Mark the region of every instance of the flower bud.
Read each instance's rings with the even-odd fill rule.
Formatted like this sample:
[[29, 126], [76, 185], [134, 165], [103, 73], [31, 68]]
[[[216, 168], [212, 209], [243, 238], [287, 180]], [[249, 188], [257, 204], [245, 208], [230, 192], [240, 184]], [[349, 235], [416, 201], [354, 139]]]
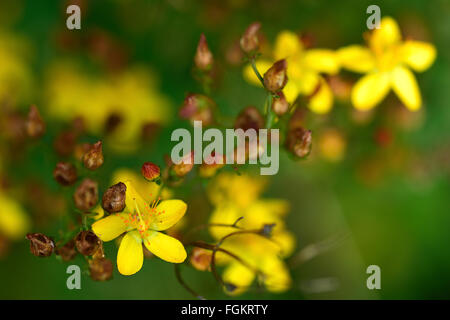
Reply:
[[203, 126], [207, 126], [213, 123], [214, 118], [213, 115], [213, 111], [215, 108], [215, 104], [213, 100], [206, 96], [199, 94], [191, 94], [187, 95], [179, 112], [180, 117], [189, 120], [193, 123], [195, 121], [202, 121]]
[[213, 56], [208, 46], [205, 35], [201, 34], [194, 60], [195, 64], [195, 65], [198, 69], [206, 71], [210, 69], [211, 69], [213, 62]]
[[104, 258], [97, 258], [99, 259], [95, 259], [89, 260], [89, 265], [90, 277], [95, 281], [106, 281], [112, 278], [113, 272], [113, 265], [110, 259]]
[[279, 91], [283, 89], [286, 84], [288, 79], [287, 76], [287, 63], [285, 59], [283, 59], [276, 62], [268, 69], [264, 75], [264, 85], [267, 90], [273, 93], [277, 93]]
[[154, 181], [160, 178], [160, 167], [155, 164], [151, 162], [146, 162], [142, 165], [141, 172], [145, 179], [146, 179], [149, 181]]
[[83, 158], [83, 162], [85, 167], [90, 170], [95, 170], [101, 166], [103, 164], [104, 160], [102, 149], [102, 143], [103, 142], [99, 141], [94, 144], [93, 144], [88, 152], [84, 154]]
[[98, 200], [98, 183], [86, 177], [81, 183], [75, 191], [73, 196], [75, 205], [79, 210], [84, 211], [89, 211], [93, 207], [94, 207]]
[[125, 184], [120, 182], [112, 186], [107, 189], [102, 198], [102, 206], [104, 210], [110, 213], [114, 213], [123, 211], [126, 205], [125, 201], [126, 197], [126, 192], [127, 188]]
[[82, 143], [76, 145], [73, 151], [74, 152], [74, 156], [77, 160], [82, 161], [85, 154], [91, 149], [91, 145], [88, 143]]
[[277, 95], [278, 95], [278, 97], [274, 97], [272, 101], [272, 109], [276, 115], [281, 116], [285, 114], [288, 110], [289, 108], [289, 104], [286, 99], [284, 93], [280, 91]]
[[289, 130], [286, 140], [286, 146], [296, 157], [300, 158], [304, 158], [310, 153], [311, 149], [312, 139], [312, 135], [311, 130], [307, 130], [301, 127], [294, 127]]
[[61, 257], [63, 261], [70, 261], [74, 259], [77, 254], [76, 250], [75, 249], [75, 241], [73, 240], [71, 240], [68, 242], [63, 246], [55, 250], [55, 253]]
[[53, 240], [45, 235], [40, 233], [29, 233], [26, 237], [30, 242], [30, 250], [32, 254], [38, 257], [47, 257], [51, 255], [52, 254], [55, 247]]
[[262, 128], [264, 127], [264, 119], [260, 112], [256, 107], [252, 106], [248, 106], [241, 111], [235, 121], [234, 128], [237, 129], [242, 129], [245, 131], [248, 129], [254, 129], [257, 131]]
[[26, 123], [26, 129], [28, 136], [34, 138], [38, 138], [42, 136], [45, 132], [45, 124], [41, 117], [39, 112], [36, 106], [32, 105], [28, 114], [28, 117]]
[[54, 179], [60, 184], [64, 186], [68, 186], [73, 184], [76, 181], [77, 177], [77, 172], [75, 166], [70, 163], [66, 162], [60, 162], [58, 163], [57, 163], [56, 167], [53, 172]]
[[195, 247], [192, 251], [190, 258], [190, 262], [192, 266], [196, 269], [200, 271], [206, 271], [210, 269], [211, 259], [212, 261], [212, 256], [211, 251], [206, 250], [206, 249]]
[[100, 247], [101, 245], [101, 241], [94, 232], [90, 231], [81, 231], [77, 236], [75, 239], [76, 249], [77, 247], [78, 252], [85, 256], [89, 256], [95, 254]]
[[194, 152], [192, 151], [183, 158], [179, 164], [174, 164], [173, 166], [173, 170], [175, 174], [179, 177], [182, 177], [186, 175], [193, 169], [194, 165]]
[[246, 29], [240, 40], [240, 45], [243, 51], [249, 55], [255, 53], [259, 48], [259, 41], [258, 34], [261, 27], [261, 24], [258, 22], [254, 22]]

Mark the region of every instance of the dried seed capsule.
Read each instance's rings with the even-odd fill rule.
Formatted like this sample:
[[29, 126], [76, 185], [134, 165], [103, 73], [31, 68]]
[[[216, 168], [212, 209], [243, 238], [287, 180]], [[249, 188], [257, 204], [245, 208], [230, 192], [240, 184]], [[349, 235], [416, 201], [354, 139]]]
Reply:
[[213, 56], [208, 46], [205, 35], [201, 34], [194, 59], [195, 65], [198, 69], [207, 71], [211, 69], [213, 62]]
[[190, 258], [190, 262], [193, 267], [198, 270], [203, 271], [209, 270], [212, 258], [212, 256], [211, 251], [206, 250], [206, 249], [195, 247], [192, 251]]
[[34, 138], [38, 138], [42, 136], [45, 132], [45, 124], [41, 117], [39, 112], [36, 106], [32, 105], [28, 114], [28, 117], [26, 123], [26, 129], [28, 136]]
[[126, 197], [126, 191], [127, 189], [125, 183], [120, 182], [112, 186], [107, 189], [102, 198], [102, 205], [103, 209], [110, 213], [114, 213], [123, 211], [126, 205], [125, 201]]
[[52, 254], [55, 247], [53, 240], [47, 236], [41, 233], [29, 233], [26, 237], [30, 242], [30, 250], [32, 254], [38, 257], [47, 257], [51, 255]]
[[280, 91], [277, 95], [278, 95], [278, 97], [274, 97], [272, 101], [272, 109], [276, 115], [281, 116], [285, 114], [288, 110], [289, 108], [289, 104], [286, 99], [284, 94]]
[[59, 155], [64, 156], [66, 157], [71, 155], [75, 147], [76, 141], [76, 135], [74, 132], [70, 131], [64, 131], [66, 132], [61, 132], [55, 139], [53, 145], [55, 150]]
[[142, 165], [141, 172], [145, 179], [146, 179], [149, 181], [155, 181], [155, 180], [160, 178], [160, 167], [155, 164], [151, 162], [146, 162]]
[[245, 53], [250, 54], [255, 53], [259, 48], [259, 41], [258, 34], [261, 27], [261, 24], [258, 22], [254, 22], [246, 29], [240, 40], [240, 45], [242, 49]]
[[289, 130], [286, 140], [286, 145], [288, 149], [296, 156], [300, 158], [304, 158], [309, 154], [311, 150], [312, 140], [312, 135], [311, 130], [307, 130], [301, 127], [294, 127]]
[[60, 184], [64, 186], [68, 186], [73, 184], [76, 181], [77, 177], [77, 172], [75, 166], [70, 163], [66, 162], [58, 162], [53, 172], [54, 179]]
[[185, 99], [182, 106], [179, 111], [180, 118], [189, 119], [192, 123], [195, 121], [202, 121], [202, 124], [205, 126], [211, 125], [214, 121], [213, 112], [216, 106], [214, 101], [208, 97], [200, 94], [188, 94]]
[[242, 129], [245, 131], [248, 129], [254, 129], [257, 131], [262, 128], [264, 127], [264, 119], [263, 117], [257, 108], [253, 106], [248, 106], [241, 111], [236, 119], [234, 126], [235, 129]]
[[85, 178], [75, 191], [74, 196], [73, 194], [75, 204], [77, 208], [83, 211], [89, 211], [98, 201], [98, 183], [88, 178]]
[[71, 240], [68, 242], [63, 246], [55, 250], [55, 253], [61, 257], [63, 261], [70, 261], [74, 259], [77, 254], [76, 250], [75, 249], [75, 241], [73, 240]]
[[88, 256], [95, 254], [100, 247], [101, 245], [101, 241], [95, 234], [95, 233], [89, 230], [90, 231], [81, 231], [77, 236], [75, 239], [75, 242], [77, 250], [83, 255]]
[[268, 69], [264, 75], [264, 84], [266, 89], [273, 93], [277, 93], [279, 91], [283, 89], [287, 82], [287, 63], [285, 59], [283, 59], [276, 62]]
[[101, 166], [103, 164], [104, 160], [102, 149], [102, 143], [103, 142], [99, 141], [98, 142], [92, 145], [90, 149], [83, 157], [83, 162], [85, 167], [90, 170], [95, 170]]
[[93, 259], [89, 261], [89, 269], [91, 278], [96, 281], [105, 281], [111, 279], [113, 274], [113, 266], [112, 261], [106, 258], [99, 258], [97, 259]]

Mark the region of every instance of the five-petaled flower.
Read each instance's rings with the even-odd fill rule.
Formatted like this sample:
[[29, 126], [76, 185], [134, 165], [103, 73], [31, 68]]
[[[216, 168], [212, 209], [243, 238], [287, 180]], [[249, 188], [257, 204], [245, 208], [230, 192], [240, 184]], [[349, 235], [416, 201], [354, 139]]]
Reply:
[[337, 53], [342, 67], [355, 72], [366, 73], [355, 85], [352, 90], [351, 99], [354, 107], [360, 110], [369, 110], [379, 103], [389, 92], [391, 88], [406, 107], [413, 112], [421, 107], [422, 102], [419, 88], [414, 75], [409, 69], [419, 72], [427, 70], [436, 58], [436, 50], [433, 45], [425, 42], [410, 40], [402, 41], [399, 28], [395, 20], [390, 17], [384, 17], [381, 21], [380, 28], [372, 31], [368, 37], [368, 47], [353, 45], [339, 49]]
[[[117, 264], [119, 272], [124, 275], [131, 275], [139, 271], [143, 264], [144, 257], [142, 243], [144, 244], [146, 248], [156, 256], [168, 262], [175, 263], [181, 263], [185, 260], [187, 255], [183, 244], [178, 240], [161, 232], [175, 225], [185, 214], [187, 207], [186, 203], [181, 200], [165, 200], [161, 201], [152, 198], [156, 195], [142, 194], [133, 187], [143, 185], [141, 181], [124, 180], [126, 187], [126, 206], [123, 212], [112, 214], [95, 222], [91, 227], [94, 232], [102, 241], [109, 241], [114, 239], [125, 233], [121, 241], [117, 257]], [[130, 174], [121, 174], [122, 178], [129, 178]]]

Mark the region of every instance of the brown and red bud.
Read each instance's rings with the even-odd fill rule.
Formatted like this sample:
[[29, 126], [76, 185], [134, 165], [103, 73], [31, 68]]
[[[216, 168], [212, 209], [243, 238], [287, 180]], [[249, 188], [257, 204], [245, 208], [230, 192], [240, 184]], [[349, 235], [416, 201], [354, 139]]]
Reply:
[[245, 131], [248, 129], [254, 129], [257, 131], [264, 127], [264, 119], [259, 110], [254, 106], [248, 106], [241, 111], [237, 117], [235, 121], [234, 128], [237, 129], [241, 129]]
[[251, 55], [257, 52], [259, 48], [259, 31], [262, 25], [258, 22], [254, 22], [246, 29], [240, 40], [240, 45], [242, 49], [246, 54]]
[[142, 165], [141, 170], [142, 175], [146, 180], [150, 181], [154, 181], [160, 178], [160, 172], [161, 174], [160, 168], [159, 166], [151, 162], [146, 162]]
[[279, 116], [286, 114], [289, 108], [289, 104], [286, 99], [284, 93], [280, 91], [280, 92], [277, 93], [277, 97], [273, 97], [272, 104], [272, 109], [275, 114]]
[[84, 154], [83, 158], [83, 162], [85, 167], [90, 170], [95, 170], [101, 166], [104, 162], [104, 159], [102, 149], [102, 143], [103, 142], [99, 141], [94, 144], [93, 144], [88, 152]]
[[307, 156], [311, 151], [312, 139], [312, 134], [311, 130], [307, 130], [301, 127], [294, 127], [289, 130], [286, 139], [286, 146], [288, 150], [292, 152], [295, 156], [299, 158], [303, 158]]
[[201, 70], [206, 71], [211, 69], [213, 62], [213, 56], [208, 46], [205, 35], [201, 34], [199, 42], [197, 48], [194, 60], [195, 64], [196, 67]]
[[63, 261], [70, 261], [74, 259], [77, 254], [76, 250], [75, 249], [75, 241], [73, 240], [71, 240], [61, 247], [57, 248], [55, 251], [56, 254], [60, 256]]
[[101, 241], [94, 232], [90, 231], [81, 231], [77, 236], [75, 239], [75, 244], [77, 249], [82, 255], [89, 256], [94, 254], [99, 250], [102, 245]]
[[41, 233], [29, 233], [26, 237], [30, 242], [30, 250], [32, 254], [38, 257], [46, 257], [50, 256], [53, 252], [55, 247], [54, 241], [52, 239], [45, 235]]
[[194, 153], [193, 151], [186, 155], [185, 155], [179, 164], [174, 164], [172, 168], [174, 173], [179, 177], [183, 177], [186, 175], [193, 169], [194, 165]]
[[30, 108], [26, 122], [26, 131], [29, 137], [36, 138], [38, 138], [42, 136], [45, 132], [45, 124], [36, 106], [32, 105]]
[[84, 211], [88, 211], [95, 206], [98, 201], [98, 183], [86, 177], [81, 183], [75, 191], [73, 196], [75, 205], [79, 210]]
[[64, 186], [68, 186], [74, 184], [77, 179], [77, 172], [75, 166], [70, 163], [66, 162], [58, 162], [53, 172], [54, 179], [60, 184]]
[[112, 278], [113, 272], [113, 265], [110, 259], [104, 258], [100, 258], [96, 259], [93, 259], [89, 260], [89, 265], [90, 277], [95, 281], [106, 281]]
[[190, 258], [190, 262], [192, 266], [196, 269], [200, 271], [205, 271], [210, 270], [210, 267], [212, 259], [212, 255], [211, 251], [206, 250], [206, 249], [195, 247], [192, 251]]
[[288, 79], [287, 76], [287, 63], [285, 59], [283, 59], [276, 62], [268, 69], [264, 75], [264, 85], [267, 90], [273, 93], [276, 93], [283, 89], [286, 84]]
[[112, 186], [107, 189], [102, 198], [102, 206], [104, 210], [110, 213], [114, 213], [123, 211], [126, 205], [125, 201], [126, 197], [126, 192], [127, 188], [125, 184], [120, 182]]
[[206, 96], [199, 94], [190, 94], [187, 95], [179, 112], [180, 117], [189, 120], [193, 123], [195, 121], [202, 121], [203, 126], [207, 126], [212, 124], [214, 120], [213, 112], [215, 108], [215, 104], [213, 100]]

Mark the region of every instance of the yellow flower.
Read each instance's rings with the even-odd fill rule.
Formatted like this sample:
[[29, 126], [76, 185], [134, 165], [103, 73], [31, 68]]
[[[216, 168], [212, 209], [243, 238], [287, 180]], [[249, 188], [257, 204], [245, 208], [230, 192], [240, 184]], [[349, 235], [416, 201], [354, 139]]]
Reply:
[[425, 42], [410, 40], [402, 41], [399, 28], [395, 20], [390, 17], [384, 17], [381, 21], [380, 28], [373, 30], [368, 39], [368, 47], [353, 45], [342, 48], [337, 51], [342, 67], [358, 73], [367, 73], [353, 86], [351, 97], [354, 107], [360, 110], [369, 110], [379, 103], [388, 93], [392, 89], [407, 108], [412, 111], [418, 110], [421, 106], [422, 102], [419, 88], [414, 75], [409, 68], [419, 72], [428, 69], [434, 61], [436, 56], [436, 50], [433, 45]]
[[[287, 267], [282, 259], [291, 254], [295, 245], [295, 240], [292, 234], [285, 229], [284, 216], [290, 207], [285, 200], [271, 199], [257, 199], [264, 188], [264, 181], [259, 178], [254, 179], [245, 175], [239, 176], [233, 173], [225, 173], [218, 175], [209, 189], [209, 195], [215, 207], [210, 219], [210, 224], [232, 224], [240, 217], [245, 217], [238, 222], [238, 226], [246, 230], [260, 230], [264, 225], [275, 224], [270, 239], [254, 234], [245, 234], [233, 236], [226, 240], [221, 247], [239, 256], [247, 265], [240, 262], [220, 252], [217, 253], [217, 263], [227, 265], [223, 275], [223, 280], [238, 287], [229, 294], [238, 294], [244, 291], [246, 287], [250, 286], [256, 277], [263, 282], [268, 290], [274, 292], [286, 291], [291, 286], [291, 278]], [[231, 233], [238, 230], [234, 228], [215, 226], [210, 228], [211, 235], [218, 240]]]
[[[153, 191], [159, 188], [140, 187], [144, 185], [157, 185], [153, 183], [145, 182], [144, 178], [132, 180], [126, 179], [130, 177], [138, 177], [128, 171], [120, 170], [113, 180], [124, 182], [127, 188], [126, 195], [126, 207], [122, 213], [112, 214], [95, 222], [92, 226], [93, 231], [102, 241], [110, 241], [125, 233], [120, 245], [117, 257], [117, 264], [119, 272], [124, 275], [132, 275], [141, 269], [144, 257], [142, 243], [153, 254], [166, 261], [173, 263], [182, 263], [186, 257], [186, 252], [182, 242], [161, 232], [168, 229], [177, 223], [185, 214], [187, 207], [186, 203], [180, 200], [165, 200], [161, 201], [153, 199], [156, 195]], [[134, 186], [138, 188], [138, 192]]]
[[[299, 37], [296, 33], [289, 31], [283, 31], [278, 34], [275, 43], [272, 59], [261, 59], [256, 62], [256, 65], [261, 74], [267, 71], [274, 61], [282, 59], [287, 59], [287, 69], [288, 81], [283, 91], [288, 102], [292, 103], [300, 95], [311, 96], [308, 103], [308, 107], [314, 112], [321, 114], [329, 112], [333, 104], [333, 94], [328, 84], [320, 73], [331, 74], [336, 74], [339, 70], [338, 59], [334, 51], [326, 49], [305, 49], [302, 44]], [[260, 84], [250, 65], [244, 69], [244, 77], [251, 83], [256, 84]]]
[[74, 63], [66, 62], [59, 62], [50, 67], [46, 77], [45, 92], [47, 101], [46, 105], [50, 114], [55, 117], [64, 120], [70, 120], [77, 116], [83, 116], [87, 124], [88, 130], [94, 134], [101, 134], [109, 117], [114, 116], [118, 117], [119, 123], [109, 135], [109, 139], [113, 141], [112, 146], [120, 151], [134, 150], [138, 145], [138, 141], [142, 133], [143, 126], [148, 123], [165, 123], [169, 118], [170, 105], [167, 98], [158, 92], [155, 78], [150, 71], [143, 67], [136, 66], [117, 74], [106, 77], [89, 75]]
[[0, 216], [0, 234], [4, 234], [5, 236], [14, 240], [20, 238], [24, 236], [28, 230], [30, 226], [30, 222], [28, 217], [23, 209], [20, 204], [11, 198], [0, 191], [0, 205], [1, 209]]

